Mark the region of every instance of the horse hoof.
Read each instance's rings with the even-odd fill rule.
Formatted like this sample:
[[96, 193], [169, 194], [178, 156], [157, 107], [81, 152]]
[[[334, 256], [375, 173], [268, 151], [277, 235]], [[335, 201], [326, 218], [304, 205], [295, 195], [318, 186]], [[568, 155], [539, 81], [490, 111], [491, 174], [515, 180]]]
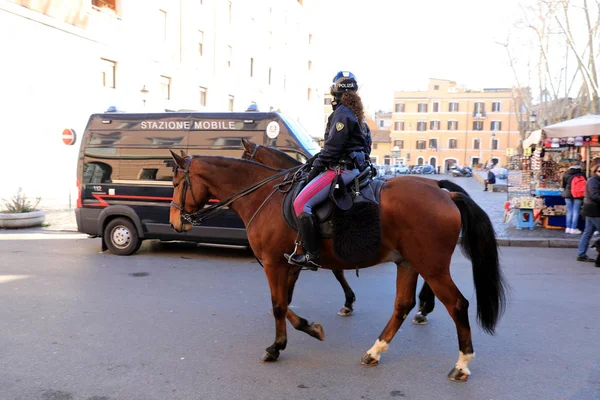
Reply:
[[378, 360], [377, 360], [370, 355], [369, 353], [365, 353], [361, 359], [361, 364], [363, 365], [370, 366], [374, 366], [378, 365]]
[[320, 324], [313, 322], [309, 327], [309, 334], [317, 339], [321, 341], [324, 341], [325, 337], [324, 330], [321, 324]]
[[262, 356], [260, 361], [263, 363], [269, 363], [277, 361], [277, 360], [279, 356], [279, 352], [275, 355], [270, 354], [268, 351], [265, 351], [264, 355]]
[[468, 378], [469, 375], [466, 374], [460, 370], [455, 367], [450, 371], [448, 375], [448, 379], [451, 381], [458, 382], [466, 382]]
[[349, 308], [350, 307], [343, 306], [339, 312], [338, 313], [339, 316], [351, 316], [353, 312], [353, 309]]
[[424, 325], [428, 323], [428, 321], [427, 317], [419, 313], [417, 313], [414, 317], [412, 321], [413, 324], [418, 325]]

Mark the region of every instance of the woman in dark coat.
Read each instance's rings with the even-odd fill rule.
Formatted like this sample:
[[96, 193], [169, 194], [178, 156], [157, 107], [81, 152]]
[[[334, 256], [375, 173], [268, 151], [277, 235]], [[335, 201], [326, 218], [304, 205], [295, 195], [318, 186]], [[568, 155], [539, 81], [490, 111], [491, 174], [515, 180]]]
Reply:
[[327, 198], [331, 184], [339, 175], [345, 184], [349, 183], [362, 171], [368, 167], [369, 157], [371, 149], [371, 136], [370, 131], [365, 121], [363, 105], [360, 97], [357, 92], [358, 88], [356, 78], [351, 72], [341, 71], [333, 78], [333, 84], [331, 88], [333, 112], [329, 117], [324, 138], [324, 146], [320, 153], [306, 163], [313, 167], [308, 176], [308, 183], [298, 195], [294, 202], [294, 208], [296, 215], [299, 219], [299, 229], [301, 236], [304, 250], [303, 254], [285, 254], [289, 263], [302, 266], [312, 270], [317, 270], [320, 266], [320, 238], [317, 220], [313, 214], [312, 209]]

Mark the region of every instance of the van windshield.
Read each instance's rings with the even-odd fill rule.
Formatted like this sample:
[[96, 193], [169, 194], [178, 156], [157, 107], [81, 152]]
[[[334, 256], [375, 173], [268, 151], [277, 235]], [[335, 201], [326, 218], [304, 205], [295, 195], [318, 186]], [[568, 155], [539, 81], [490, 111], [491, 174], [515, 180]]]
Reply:
[[290, 118], [280, 114], [280, 115], [286, 124], [291, 127], [301, 144], [313, 155], [317, 154], [321, 149], [317, 142], [312, 139], [311, 137], [302, 125], [302, 124]]

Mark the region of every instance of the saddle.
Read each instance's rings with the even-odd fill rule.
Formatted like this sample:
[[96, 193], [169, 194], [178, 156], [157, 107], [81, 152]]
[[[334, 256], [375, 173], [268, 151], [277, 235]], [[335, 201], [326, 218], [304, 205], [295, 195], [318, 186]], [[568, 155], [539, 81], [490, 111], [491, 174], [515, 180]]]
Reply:
[[[386, 180], [380, 178], [372, 179], [371, 174], [371, 168], [367, 168], [348, 185], [344, 185], [340, 175], [332, 183], [327, 200], [321, 203], [313, 209], [313, 213], [318, 221], [322, 238], [333, 238], [334, 234], [332, 217], [336, 208], [345, 211], [349, 210], [358, 203], [365, 203], [369, 202], [378, 206], [381, 190]], [[306, 185], [306, 175], [292, 183], [283, 200], [282, 211], [285, 222], [292, 229], [297, 232], [298, 230], [298, 220], [295, 214], [293, 204], [297, 196]]]

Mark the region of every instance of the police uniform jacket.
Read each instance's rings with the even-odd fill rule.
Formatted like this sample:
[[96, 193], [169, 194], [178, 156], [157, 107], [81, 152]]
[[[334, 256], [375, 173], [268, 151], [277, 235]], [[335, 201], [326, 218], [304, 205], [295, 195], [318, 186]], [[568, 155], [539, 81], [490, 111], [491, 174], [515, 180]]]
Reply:
[[323, 148], [314, 162], [313, 167], [317, 169], [324, 170], [327, 166], [339, 162], [341, 158], [346, 156], [353, 152], [363, 152], [367, 161], [371, 150], [371, 132], [366, 124], [361, 124], [351, 110], [343, 104], [339, 104], [329, 118], [326, 131], [324, 137], [324, 144]]

